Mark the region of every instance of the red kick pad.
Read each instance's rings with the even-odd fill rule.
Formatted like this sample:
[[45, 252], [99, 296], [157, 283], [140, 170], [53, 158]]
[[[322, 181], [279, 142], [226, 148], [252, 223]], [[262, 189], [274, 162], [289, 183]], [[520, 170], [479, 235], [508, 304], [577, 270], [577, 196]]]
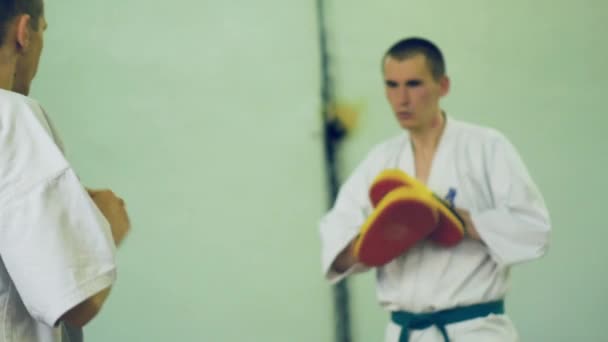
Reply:
[[421, 193], [409, 187], [397, 187], [384, 196], [362, 227], [359, 237], [355, 244], [354, 251], [360, 262], [368, 266], [382, 266], [402, 254], [419, 241], [425, 238], [434, 231], [439, 219], [432, 195]]
[[439, 219], [435, 229], [430, 238], [437, 243], [444, 246], [453, 246], [459, 243], [464, 237], [464, 222], [447, 202], [436, 195], [421, 182], [398, 169], [388, 169], [383, 171], [377, 176], [369, 190], [369, 196], [372, 203], [375, 207], [389, 192], [399, 187], [406, 187], [415, 189], [417, 193], [424, 194], [430, 194], [433, 202], [433, 207], [439, 212]]

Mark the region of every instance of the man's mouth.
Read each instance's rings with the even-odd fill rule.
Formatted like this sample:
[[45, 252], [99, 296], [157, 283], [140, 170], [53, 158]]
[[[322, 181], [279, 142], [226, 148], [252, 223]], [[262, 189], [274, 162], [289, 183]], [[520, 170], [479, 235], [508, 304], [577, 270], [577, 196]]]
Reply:
[[415, 114], [409, 111], [401, 111], [397, 112], [398, 119], [404, 119], [404, 120], [413, 118], [414, 115]]

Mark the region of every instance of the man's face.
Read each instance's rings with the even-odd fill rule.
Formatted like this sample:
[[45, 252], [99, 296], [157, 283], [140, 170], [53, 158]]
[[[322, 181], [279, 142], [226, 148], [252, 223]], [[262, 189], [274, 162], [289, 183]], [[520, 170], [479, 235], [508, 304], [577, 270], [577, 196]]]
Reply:
[[414, 131], [423, 130], [431, 126], [433, 121], [440, 112], [439, 103], [440, 98], [446, 94], [449, 88], [449, 79], [445, 76], [438, 80], [434, 80], [425, 56], [418, 54], [400, 61], [390, 56], [385, 59], [384, 67], [385, 89], [387, 98], [402, 128]]
[[31, 83], [36, 74], [44, 43], [44, 32], [47, 27], [47, 23], [43, 15], [38, 18], [39, 21], [38, 30], [35, 30], [28, 26], [30, 37], [28, 46], [24, 48], [17, 61], [15, 77], [13, 85], [13, 91], [20, 93], [24, 95], [28, 95], [30, 90]]

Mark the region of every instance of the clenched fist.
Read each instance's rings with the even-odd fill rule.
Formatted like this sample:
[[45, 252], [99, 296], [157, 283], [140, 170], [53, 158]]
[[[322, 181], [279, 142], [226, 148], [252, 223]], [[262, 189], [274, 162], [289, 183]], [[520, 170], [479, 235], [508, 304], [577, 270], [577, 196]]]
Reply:
[[125, 204], [123, 200], [117, 196], [110, 190], [106, 189], [102, 190], [93, 190], [87, 188], [89, 195], [110, 224], [113, 238], [116, 245], [118, 246], [122, 241], [130, 229], [130, 223], [128, 215], [125, 208]]

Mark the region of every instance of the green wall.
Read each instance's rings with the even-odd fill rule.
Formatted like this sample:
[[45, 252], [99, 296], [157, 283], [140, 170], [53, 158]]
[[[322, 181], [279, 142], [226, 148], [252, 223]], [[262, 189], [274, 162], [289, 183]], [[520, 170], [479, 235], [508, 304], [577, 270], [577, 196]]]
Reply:
[[[332, 341], [333, 327], [330, 290], [321, 277], [317, 221], [326, 207], [320, 127], [319, 72], [315, 3], [273, 0], [210, 2], [188, 0], [97, 2], [47, 1], [48, 28], [43, 61], [32, 93], [49, 111], [68, 146], [68, 154], [84, 183], [93, 187], [109, 186], [126, 199], [134, 228], [119, 252], [119, 279], [101, 315], [86, 329], [88, 341]], [[603, 336], [603, 307], [608, 304], [604, 241], [608, 236], [601, 211], [608, 188], [601, 175], [607, 164], [603, 93], [608, 87], [608, 49], [605, 42], [607, 1], [425, 1], [365, 1], [329, 0], [327, 4], [329, 37], [337, 95], [342, 101], [361, 104], [359, 127], [345, 146], [343, 158], [345, 174], [352, 169], [373, 144], [398, 131], [383, 94], [379, 58], [387, 47], [402, 36], [423, 35], [439, 43], [446, 56], [453, 87], [443, 106], [454, 117], [494, 126], [505, 132], [519, 149], [549, 206], [554, 226], [551, 249], [544, 259], [515, 268], [508, 309], [525, 341], [600, 341]], [[375, 301], [371, 272], [352, 280], [355, 341], [381, 341], [386, 317]]]
[[119, 280], [101, 316], [86, 329], [88, 341], [238, 341], [245, 337], [260, 341], [330, 341], [332, 332], [330, 294], [321, 277], [316, 221], [325, 208], [318, 110], [318, 47], [315, 32], [315, 8], [311, 5], [296, 6], [278, 1], [207, 2], [176, 0], [172, 1], [120, 1], [114, 2], [60, 1], [47, 3], [48, 28], [44, 59], [32, 94], [43, 102], [66, 141], [68, 153], [85, 184], [96, 187], [109, 186], [124, 197], [133, 221], [133, 230], [119, 253]]

